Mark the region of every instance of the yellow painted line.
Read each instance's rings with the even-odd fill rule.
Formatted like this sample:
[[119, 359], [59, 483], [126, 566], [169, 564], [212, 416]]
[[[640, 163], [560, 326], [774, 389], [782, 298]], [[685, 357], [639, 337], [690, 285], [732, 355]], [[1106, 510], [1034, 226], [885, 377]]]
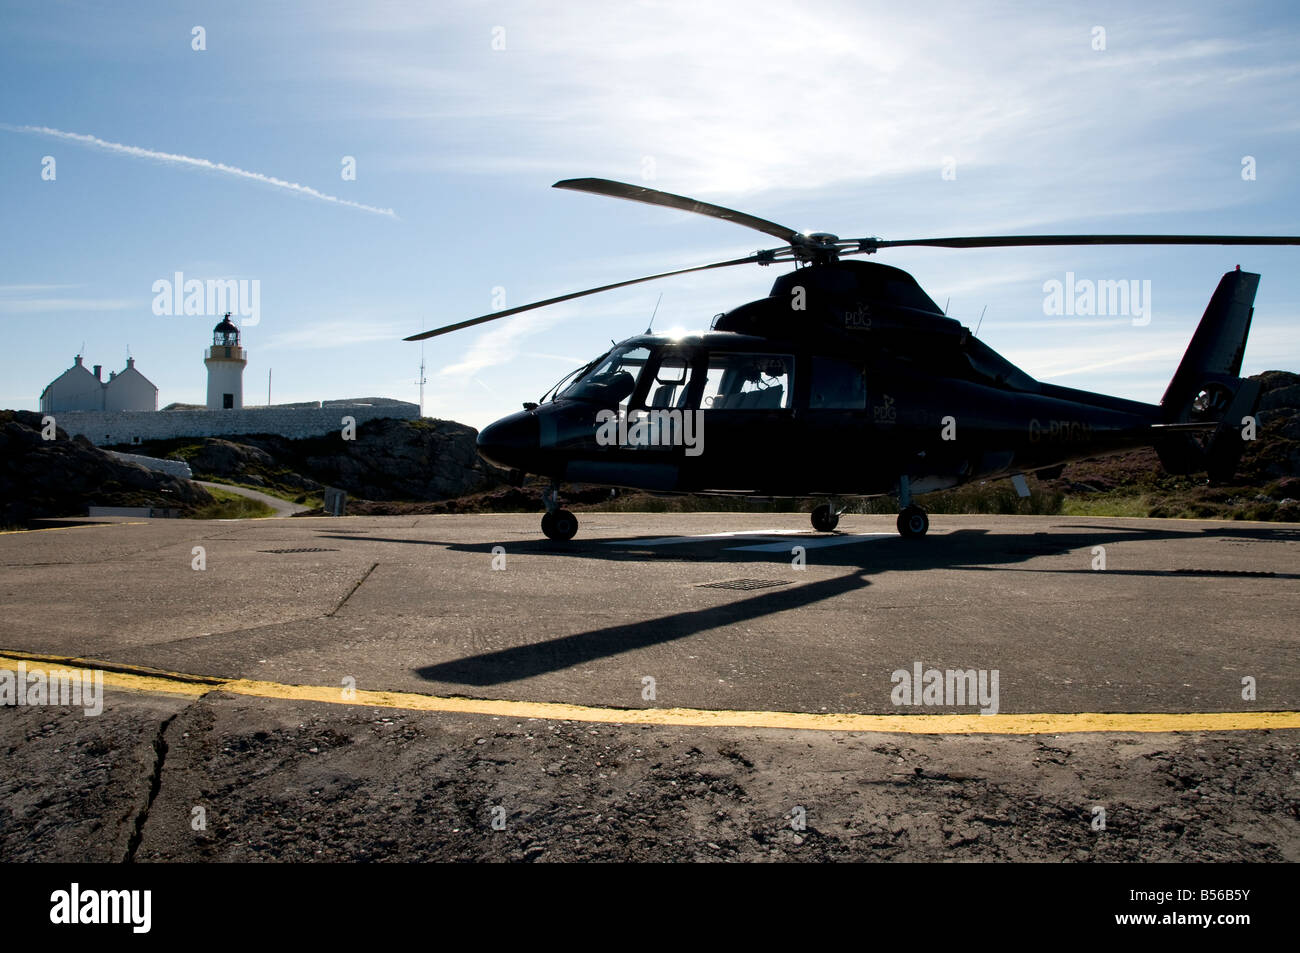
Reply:
[[215, 690], [241, 696], [403, 710], [488, 715], [508, 718], [691, 727], [725, 727], [918, 734], [1011, 734], [1015, 735], [1123, 732], [1148, 733], [1300, 729], [1300, 711], [1157, 713], [932, 714], [896, 715], [713, 710], [680, 708], [626, 709], [556, 703], [447, 697], [405, 692], [355, 690], [345, 699], [341, 686], [290, 685], [276, 682], [191, 675], [98, 662], [88, 659], [8, 652], [0, 655], [0, 670], [17, 670], [19, 663], [38, 663], [70, 670], [102, 671], [104, 688], [197, 697]]
[[55, 531], [112, 526], [139, 525], [145, 525], [148, 521], [138, 520], [112, 523], [90, 523], [67, 526], [38, 528], [0, 531], [0, 535], [24, 533], [46, 532]]

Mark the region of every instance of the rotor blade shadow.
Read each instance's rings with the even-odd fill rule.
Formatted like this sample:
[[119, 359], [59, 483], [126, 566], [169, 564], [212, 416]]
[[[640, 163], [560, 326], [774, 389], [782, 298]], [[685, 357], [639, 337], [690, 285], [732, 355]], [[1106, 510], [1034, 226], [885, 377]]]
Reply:
[[715, 628], [810, 605], [870, 585], [867, 580], [856, 574], [849, 574], [792, 588], [766, 593], [723, 605], [683, 612], [650, 620], [608, 627], [420, 668], [415, 672], [425, 680], [475, 686], [490, 686], [553, 672], [654, 645], [667, 643]]
[[1300, 579], [1300, 573], [1220, 569], [1177, 569], [1173, 570], [1151, 569], [1117, 569], [1095, 570], [1083, 568], [1073, 569], [1045, 568], [1035, 568], [1027, 567], [1009, 570], [1003, 567], [971, 565], [952, 567], [966, 571], [1015, 571], [1037, 573], [1123, 576], [1147, 576], [1154, 577], [1215, 579], [1236, 578], [1249, 578], [1262, 580], [1275, 579], [1281, 580]]

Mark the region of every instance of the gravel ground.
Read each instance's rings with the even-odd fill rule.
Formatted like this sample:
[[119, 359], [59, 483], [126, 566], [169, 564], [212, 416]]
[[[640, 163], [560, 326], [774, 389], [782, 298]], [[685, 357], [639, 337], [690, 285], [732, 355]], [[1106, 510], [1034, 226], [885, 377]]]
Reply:
[[[564, 861], [794, 860], [1300, 861], [1300, 732], [944, 737], [601, 725], [465, 716], [251, 699], [214, 693], [198, 700], [113, 692], [99, 718], [61, 709], [0, 708], [0, 745], [6, 770], [0, 782], [0, 860], [410, 861], [415, 860]], [[1097, 805], [1105, 810], [1105, 830], [1095, 830]]]

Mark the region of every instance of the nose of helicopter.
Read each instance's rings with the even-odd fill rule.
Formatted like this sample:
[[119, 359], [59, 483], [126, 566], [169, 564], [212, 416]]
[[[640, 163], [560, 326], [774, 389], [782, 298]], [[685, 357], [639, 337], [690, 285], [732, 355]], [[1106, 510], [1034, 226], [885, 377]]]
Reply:
[[523, 468], [527, 460], [538, 448], [539, 428], [536, 415], [525, 411], [508, 416], [491, 424], [480, 432], [477, 438], [477, 447], [481, 456], [493, 463], [506, 468]]

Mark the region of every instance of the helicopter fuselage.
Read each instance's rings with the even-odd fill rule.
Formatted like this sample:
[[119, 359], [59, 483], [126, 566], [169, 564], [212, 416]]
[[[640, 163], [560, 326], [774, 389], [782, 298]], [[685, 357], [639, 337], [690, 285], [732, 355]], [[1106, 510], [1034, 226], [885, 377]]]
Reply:
[[716, 331], [680, 337], [641, 335], [624, 340], [554, 398], [492, 424], [478, 437], [481, 454], [500, 466], [565, 482], [589, 483], [662, 492], [750, 495], [766, 497], [883, 495], [897, 493], [901, 477], [907, 477], [912, 493], [924, 493], [976, 480], [1050, 468], [1074, 460], [1149, 444], [1160, 407], [1039, 383], [1021, 374], [1014, 387], [981, 378], [975, 369], [963, 380], [890, 350], [878, 350], [865, 340], [855, 348], [841, 336], [799, 341]]

